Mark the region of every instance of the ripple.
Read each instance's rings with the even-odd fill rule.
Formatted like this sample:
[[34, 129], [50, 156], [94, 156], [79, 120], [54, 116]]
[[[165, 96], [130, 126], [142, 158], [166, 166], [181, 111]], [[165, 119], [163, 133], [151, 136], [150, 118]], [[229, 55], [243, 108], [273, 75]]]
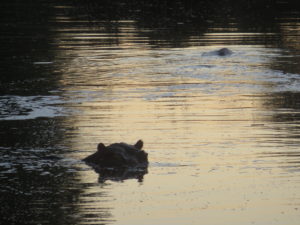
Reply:
[[4, 96], [0, 96], [0, 120], [21, 120], [34, 119], [42, 117], [53, 118], [53, 117], [62, 116], [66, 114], [67, 110], [60, 105], [65, 102], [58, 96], [25, 96], [7, 95]]

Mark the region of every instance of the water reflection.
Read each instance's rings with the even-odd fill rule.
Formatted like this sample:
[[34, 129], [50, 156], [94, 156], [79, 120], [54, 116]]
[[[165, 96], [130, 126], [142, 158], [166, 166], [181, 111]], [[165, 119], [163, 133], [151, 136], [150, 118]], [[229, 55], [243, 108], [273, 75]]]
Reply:
[[146, 169], [132, 169], [128, 168], [118, 169], [114, 169], [96, 168], [95, 171], [100, 174], [99, 175], [98, 181], [101, 183], [103, 183], [108, 180], [115, 181], [124, 181], [128, 179], [136, 179], [139, 181], [137, 182], [142, 182], [144, 178], [144, 175], [148, 173], [148, 170]]
[[298, 97], [299, 93], [289, 92], [281, 92], [272, 94], [271, 98], [264, 103], [264, 107], [268, 110], [272, 109], [270, 120], [269, 127], [275, 131], [274, 138], [268, 137], [270, 143], [271, 142], [276, 143], [276, 146], [282, 146], [283, 149], [277, 147], [263, 152], [263, 158], [269, 157], [282, 159], [278, 162], [281, 167], [290, 171], [298, 171], [299, 165], [299, 155], [300, 151], [298, 150], [300, 133], [299, 126], [300, 117], [299, 116], [299, 102]]
[[23, 224], [41, 223], [46, 224], [77, 224], [82, 222], [86, 217], [91, 218], [96, 222], [110, 221], [111, 215], [108, 208], [101, 208], [96, 212], [86, 215], [85, 206], [89, 206], [88, 201], [79, 205], [78, 202], [84, 202], [86, 197], [84, 193], [87, 185], [77, 181], [81, 170], [79, 161], [68, 157], [66, 153], [70, 151], [66, 137], [67, 133], [72, 133], [72, 129], [69, 129], [63, 126], [64, 120], [56, 118], [50, 119], [42, 118], [31, 120], [11, 120], [1, 121], [1, 146], [0, 150], [1, 154], [0, 168], [1, 190], [0, 198], [2, 203], [1, 208], [2, 217], [1, 222], [8, 224], [23, 222]]
[[[30, 151], [26, 150], [27, 156], [21, 150], [12, 150], [6, 151], [1, 148], [1, 153], [3, 160], [1, 160], [1, 197], [2, 207], [1, 205], [2, 216], [1, 221], [8, 224], [17, 223], [24, 220], [24, 224], [30, 224], [38, 222], [48, 224], [65, 222], [76, 223], [79, 219], [72, 216], [80, 210], [74, 205], [78, 200], [81, 187], [74, 187], [67, 191], [67, 187], [72, 181], [72, 173], [66, 168], [60, 166], [55, 158], [41, 158], [35, 150], [34, 155], [30, 157]], [[65, 183], [65, 188], [62, 188], [62, 183]], [[4, 150], [7, 153], [3, 155]]]
[[[214, 2], [204, 5], [200, 2], [189, 5], [181, 2], [169, 7], [161, 3], [143, 4], [133, 1], [128, 8], [119, 2], [105, 4], [109, 9], [93, 1], [85, 2], [75, 1], [74, 6], [61, 3], [43, 3], [26, 5], [35, 13], [27, 19], [26, 12], [18, 17], [8, 17], [1, 29], [5, 31], [2, 47], [7, 58], [3, 62], [5, 76], [1, 76], [0, 145], [1, 214], [5, 223], [82, 224], [166, 224], [198, 224], [201, 220], [208, 224], [249, 224], [253, 223], [298, 224], [299, 194], [299, 142], [298, 115], [299, 71], [297, 39], [297, 13], [282, 18], [273, 4], [267, 14], [262, 12], [267, 9], [258, 3], [252, 3], [262, 11], [245, 12], [249, 7], [214, 7]], [[140, 183], [145, 174], [131, 174], [129, 170], [115, 174], [100, 172], [100, 176], [80, 160], [93, 151], [99, 142], [110, 143], [122, 140], [130, 142], [141, 138], [145, 141], [150, 163], [149, 172]], [[234, 53], [229, 57], [207, 56], [203, 53], [213, 51], [223, 47], [229, 47]], [[12, 13], [9, 7], [16, 6], [21, 12], [26, 8], [23, 3], [7, 3], [4, 12]], [[44, 18], [37, 26], [33, 25], [37, 18]], [[24, 16], [29, 22], [22, 22]], [[15, 30], [24, 31], [21, 35]]]
[[0, 119], [5, 120], [20, 120], [33, 119], [41, 117], [45, 117], [47, 118], [52, 117], [63, 116], [66, 112], [65, 108], [58, 106], [65, 102], [58, 96], [23, 96], [9, 95], [5, 95], [0, 97], [0, 104], [4, 106], [0, 110]]

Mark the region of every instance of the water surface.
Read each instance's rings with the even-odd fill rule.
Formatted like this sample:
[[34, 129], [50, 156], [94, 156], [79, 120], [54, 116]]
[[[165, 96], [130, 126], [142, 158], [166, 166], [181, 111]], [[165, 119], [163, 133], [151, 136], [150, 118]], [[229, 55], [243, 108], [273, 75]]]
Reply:
[[[167, 23], [157, 27], [138, 17], [113, 20], [86, 17], [89, 11], [76, 11], [78, 5], [49, 4], [44, 1], [43, 5], [34, 5], [46, 19], [32, 25], [31, 21], [36, 21], [35, 14], [25, 22], [19, 18], [4, 21], [6, 34], [1, 39], [2, 44], [12, 38], [16, 44], [10, 48], [2, 47], [8, 59], [3, 61], [5, 76], [1, 77], [0, 116], [0, 142], [1, 220], [7, 224], [21, 221], [25, 224], [289, 224], [298, 224], [300, 217], [300, 162], [299, 139], [300, 135], [299, 96], [300, 85], [299, 72], [298, 18], [296, 13], [287, 13], [261, 28], [243, 26], [235, 16], [221, 22], [217, 17], [200, 24], [189, 21], [179, 21], [174, 28]], [[134, 144], [138, 139], [143, 139], [150, 163], [147, 174], [142, 179], [104, 180], [91, 168], [83, 163], [81, 159], [94, 152], [99, 141], [107, 144], [123, 141]], [[224, 47], [230, 48], [234, 54], [224, 57], [209, 53]], [[15, 28], [26, 30], [22, 34], [14, 33]], [[24, 9], [21, 3], [14, 7]]]

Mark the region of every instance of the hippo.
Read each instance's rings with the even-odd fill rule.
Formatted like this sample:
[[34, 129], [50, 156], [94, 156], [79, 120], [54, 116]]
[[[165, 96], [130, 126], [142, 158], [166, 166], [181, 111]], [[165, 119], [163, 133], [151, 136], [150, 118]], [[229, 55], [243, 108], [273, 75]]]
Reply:
[[233, 54], [232, 53], [232, 51], [227, 48], [222, 48], [216, 51], [217, 55], [221, 56], [225, 56]]
[[204, 56], [228, 56], [232, 54], [233, 54], [233, 52], [227, 48], [221, 48], [221, 49], [214, 51], [208, 52], [201, 54]]
[[116, 143], [106, 146], [102, 143], [98, 143], [97, 151], [91, 155], [82, 160], [93, 167], [102, 168], [147, 168], [148, 164], [148, 154], [142, 150], [143, 145], [143, 141], [139, 140], [133, 145], [128, 144], [124, 143]]

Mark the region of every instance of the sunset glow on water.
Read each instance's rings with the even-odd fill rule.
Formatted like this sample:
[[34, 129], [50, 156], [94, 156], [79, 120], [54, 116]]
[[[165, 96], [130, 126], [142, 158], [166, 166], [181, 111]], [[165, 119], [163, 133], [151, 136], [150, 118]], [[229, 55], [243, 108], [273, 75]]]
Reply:
[[[2, 202], [10, 202], [13, 197], [17, 203], [8, 203], [1, 210], [6, 221], [17, 221], [25, 216], [26, 223], [55, 224], [209, 224], [280, 224], [297, 225], [300, 218], [300, 157], [299, 144], [300, 130], [299, 101], [300, 79], [298, 33], [299, 25], [293, 18], [287, 17], [277, 19], [279, 30], [273, 29], [246, 31], [241, 28], [236, 17], [223, 24], [208, 22], [205, 32], [193, 26], [179, 34], [170, 28], [160, 28], [148, 27], [133, 19], [113, 21], [79, 19], [65, 13], [74, 7], [54, 4], [49, 21], [48, 53], [37, 54], [29, 62], [33, 78], [2, 81], [8, 87], [0, 97], [1, 152], [0, 173]], [[101, 142], [106, 145], [117, 142], [133, 144], [140, 139], [144, 140], [144, 150], [148, 153], [149, 165], [142, 180], [129, 177], [101, 180], [101, 176], [81, 160], [96, 151], [97, 144]], [[227, 56], [218, 56], [215, 51], [228, 47], [233, 53]], [[9, 209], [15, 207], [14, 215], [9, 215]]]

